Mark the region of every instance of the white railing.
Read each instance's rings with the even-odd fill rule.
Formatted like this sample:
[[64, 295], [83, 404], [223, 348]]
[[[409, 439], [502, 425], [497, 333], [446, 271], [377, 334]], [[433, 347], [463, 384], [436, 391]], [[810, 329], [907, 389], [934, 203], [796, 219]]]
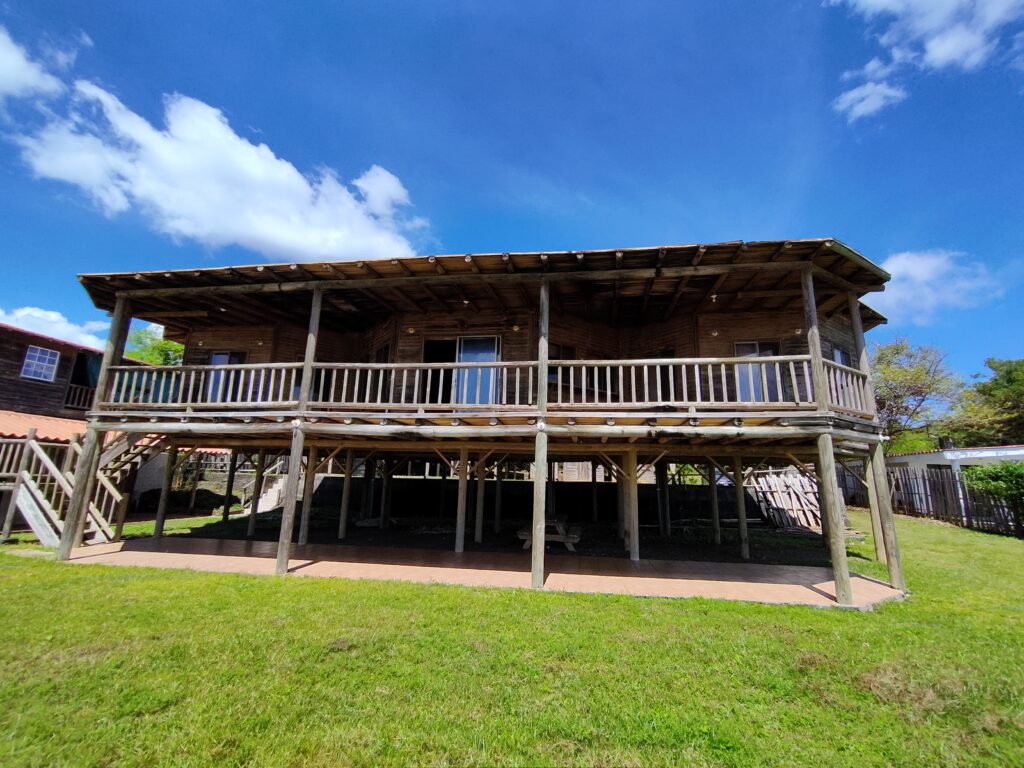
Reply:
[[248, 407], [287, 406], [297, 404], [302, 364], [298, 363], [275, 363], [201, 366], [112, 367], [112, 383], [109, 396], [101, 405], [109, 407], [142, 406], [155, 409]]
[[[551, 360], [546, 384], [550, 411], [605, 411], [667, 408], [743, 412], [816, 409], [809, 354], [768, 357], [690, 358], [619, 360]], [[313, 365], [308, 408], [313, 411], [328, 410], [422, 412], [469, 410], [532, 410], [536, 407], [539, 379], [535, 360], [473, 363], [317, 363]], [[256, 408], [296, 409], [303, 375], [301, 363], [163, 367], [114, 367], [110, 396], [96, 406], [98, 410], [248, 410]], [[826, 361], [825, 370], [829, 402], [836, 411], [867, 418], [873, 416], [871, 395], [866, 375], [846, 366]]]
[[874, 414], [873, 394], [866, 374], [854, 368], [830, 361], [824, 361], [824, 368], [828, 391], [828, 400], [831, 407], [835, 410], [863, 417], [871, 418]]
[[81, 385], [71, 384], [68, 387], [65, 398], [65, 407], [78, 410], [87, 410], [91, 408], [95, 392], [95, 388]]
[[672, 359], [551, 361], [549, 375], [551, 385], [549, 401], [551, 409], [601, 409], [663, 407], [727, 408], [741, 410], [762, 410], [766, 408], [808, 408], [814, 406], [809, 355], [756, 358], [686, 358]]
[[365, 408], [403, 410], [434, 409], [449, 410], [467, 407], [528, 408], [536, 403], [536, 362], [509, 362], [492, 363], [374, 364], [327, 363], [314, 365], [314, 379], [309, 404], [311, 408]]

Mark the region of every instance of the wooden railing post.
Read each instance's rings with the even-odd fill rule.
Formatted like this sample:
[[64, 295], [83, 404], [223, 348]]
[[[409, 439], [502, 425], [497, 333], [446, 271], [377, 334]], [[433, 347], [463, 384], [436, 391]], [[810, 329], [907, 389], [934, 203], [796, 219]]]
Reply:
[[23, 442], [15, 477], [7, 507], [2, 530], [2, 541], [10, 538], [17, 509], [17, 500], [23, 482], [22, 475], [28, 469], [31, 453], [31, 443], [35, 441], [37, 432], [36, 428], [30, 428]]
[[[91, 423], [87, 430], [75, 472], [73, 494], [69, 506], [57, 553], [57, 560], [68, 560], [73, 547], [77, 544], [87, 516], [95, 481], [95, 463], [98, 459], [102, 440], [102, 434]], [[127, 300], [120, 294], [116, 297], [110, 329], [106, 343], [96, 386], [96, 403], [102, 403], [107, 401], [111, 370], [111, 366], [122, 358], [131, 320]]]
[[856, 293], [850, 292], [847, 296], [855, 349], [854, 350], [858, 369], [865, 376], [864, 389], [866, 402], [864, 407], [873, 419], [877, 415], [870, 361], [870, 356], [865, 343], [863, 324], [860, 309], [859, 298]]
[[825, 372], [813, 281], [813, 273], [811, 264], [806, 264], [801, 270], [801, 285], [804, 309], [807, 341], [811, 358], [811, 369], [814, 394], [814, 398], [820, 412], [830, 411], [827, 382]]

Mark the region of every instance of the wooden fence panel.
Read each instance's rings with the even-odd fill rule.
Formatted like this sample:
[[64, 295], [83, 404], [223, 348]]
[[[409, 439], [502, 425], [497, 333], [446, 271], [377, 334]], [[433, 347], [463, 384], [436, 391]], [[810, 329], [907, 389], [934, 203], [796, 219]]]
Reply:
[[1004, 501], [972, 488], [967, 483], [962, 473], [946, 468], [924, 468], [890, 467], [888, 473], [894, 509], [903, 514], [934, 519], [971, 529], [1024, 538], [1024, 529], [1019, 511], [1012, 510]]

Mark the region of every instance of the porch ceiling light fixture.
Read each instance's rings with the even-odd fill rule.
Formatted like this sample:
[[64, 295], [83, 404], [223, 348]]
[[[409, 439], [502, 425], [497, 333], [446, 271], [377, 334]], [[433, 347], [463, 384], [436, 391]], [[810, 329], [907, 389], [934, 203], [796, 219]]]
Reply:
[[711, 331], [711, 336], [716, 337], [719, 335], [719, 331], [716, 329]]
[[689, 421], [689, 425], [693, 427], [696, 427], [700, 425], [700, 419], [698, 418], [690, 418]]
[[795, 328], [794, 330], [794, 334], [799, 336], [803, 333], [803, 329], [801, 328]]
[[410, 327], [407, 328], [407, 333], [410, 334], [415, 334], [416, 331], [415, 328], [410, 326]]

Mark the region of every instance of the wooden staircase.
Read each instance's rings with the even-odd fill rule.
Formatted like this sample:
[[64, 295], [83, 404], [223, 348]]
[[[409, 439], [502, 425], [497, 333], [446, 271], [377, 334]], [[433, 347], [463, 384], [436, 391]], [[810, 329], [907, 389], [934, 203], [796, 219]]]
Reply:
[[[82, 452], [81, 446], [77, 438], [66, 444], [38, 440], [30, 430], [30, 436], [20, 439], [0, 439], [0, 490], [11, 490], [11, 497], [4, 515], [3, 540], [9, 539], [16, 513], [20, 513], [40, 542], [47, 546], [57, 546], [63, 530], [69, 506], [75, 490], [75, 470]], [[100, 456], [85, 521], [85, 538], [91, 543], [119, 541], [135, 476], [143, 465], [164, 449], [164, 439], [156, 435], [120, 434], [107, 444]]]

